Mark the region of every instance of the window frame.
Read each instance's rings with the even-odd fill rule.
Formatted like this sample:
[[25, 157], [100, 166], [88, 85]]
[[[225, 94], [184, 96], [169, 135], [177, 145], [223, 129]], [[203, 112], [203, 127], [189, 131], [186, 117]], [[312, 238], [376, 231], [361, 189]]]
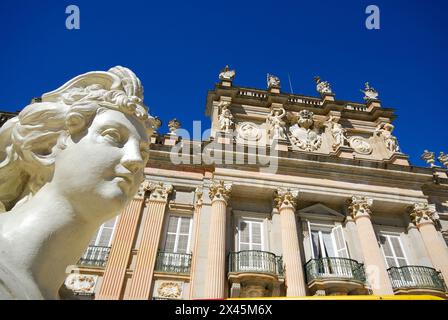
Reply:
[[179, 232], [181, 227], [181, 221], [183, 220], [178, 220], [176, 228], [176, 233], [172, 233], [168, 231], [169, 223], [171, 217], [177, 217], [181, 218], [190, 219], [187, 246], [185, 253], [186, 254], [192, 253], [191, 242], [192, 242], [193, 216], [188, 214], [172, 213], [168, 213], [165, 225], [161, 245], [161, 251], [166, 252], [166, 242], [168, 234], [175, 234], [175, 242], [173, 251], [170, 251], [170, 253], [181, 253], [177, 251], [179, 240], [179, 235], [185, 235], [184, 233], [180, 234]]
[[[91, 240], [89, 244], [89, 246], [99, 246], [99, 242], [101, 238], [103, 231], [105, 228], [112, 229], [112, 231], [110, 237], [108, 241], [108, 245], [105, 247], [111, 247], [112, 241], [114, 237], [116, 231], [117, 223], [119, 219], [119, 215], [117, 215], [117, 216], [105, 222], [98, 228], [95, 236], [94, 237], [95, 240], [93, 242], [93, 237]], [[106, 223], [107, 223], [113, 219], [115, 219], [112, 227], [105, 227]]]

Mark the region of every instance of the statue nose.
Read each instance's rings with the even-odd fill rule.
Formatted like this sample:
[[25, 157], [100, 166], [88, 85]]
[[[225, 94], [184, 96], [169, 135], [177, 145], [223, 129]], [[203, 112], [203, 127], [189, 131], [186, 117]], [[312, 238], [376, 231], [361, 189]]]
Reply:
[[127, 169], [134, 174], [138, 172], [137, 171], [143, 167], [143, 161], [141, 160], [135, 160], [127, 159], [122, 162], [122, 165]]

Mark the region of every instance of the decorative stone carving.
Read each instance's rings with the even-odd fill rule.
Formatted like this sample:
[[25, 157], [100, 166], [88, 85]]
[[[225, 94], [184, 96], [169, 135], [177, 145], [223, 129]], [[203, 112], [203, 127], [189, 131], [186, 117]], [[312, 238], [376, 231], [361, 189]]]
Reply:
[[315, 76], [314, 79], [316, 83], [316, 91], [323, 95], [326, 94], [332, 94], [332, 91], [330, 83], [327, 81], [321, 81], [321, 79], [319, 76]]
[[272, 88], [280, 88], [280, 79], [277, 77], [268, 73], [267, 76], [267, 85], [269, 89]]
[[203, 204], [203, 190], [202, 186], [200, 186], [195, 189], [195, 201], [197, 206], [199, 206]]
[[438, 159], [438, 160], [444, 167], [448, 168], [448, 154], [447, 156], [444, 152], [440, 152]]
[[434, 152], [431, 152], [427, 150], [424, 150], [424, 152], [421, 156], [421, 159], [425, 161], [427, 161], [425, 162], [431, 166], [429, 167], [434, 167], [435, 165], [435, 156]]
[[170, 120], [168, 124], [169, 130], [170, 132], [167, 134], [171, 135], [176, 136], [176, 130], [180, 128], [181, 127], [181, 123], [175, 118], [171, 120]]
[[356, 152], [362, 154], [368, 155], [372, 153], [373, 149], [371, 145], [368, 140], [362, 137], [358, 136], [353, 136], [349, 138], [349, 146]]
[[355, 195], [348, 199], [347, 202], [347, 206], [349, 214], [350, 214], [354, 219], [361, 216], [370, 216], [372, 212], [371, 211], [371, 207], [373, 203], [373, 199], [363, 196], [359, 196]]
[[256, 141], [260, 139], [262, 135], [261, 131], [257, 125], [251, 122], [241, 122], [243, 123], [239, 123], [237, 131], [238, 135], [238, 137], [244, 140], [252, 141]]
[[154, 125], [154, 132], [153, 132], [154, 134], [158, 132], [156, 131], [161, 127], [162, 123], [161, 119], [160, 118], [156, 116], [153, 121]]
[[326, 124], [330, 129], [332, 135], [334, 139], [334, 143], [332, 145], [333, 150], [335, 150], [341, 146], [345, 146], [347, 139], [346, 133], [346, 129], [342, 127], [342, 125], [338, 123], [338, 119], [334, 116], [330, 116], [326, 123]]
[[157, 291], [159, 297], [171, 299], [177, 299], [181, 298], [182, 294], [182, 287], [181, 283], [177, 282], [163, 282], [159, 287]]
[[137, 192], [136, 198], [138, 198], [143, 199], [145, 195], [146, 192], [150, 190], [151, 183], [147, 180], [146, 180], [141, 183]]
[[291, 142], [297, 147], [301, 150], [306, 151], [314, 151], [320, 148], [322, 143], [322, 139], [321, 135], [315, 127], [314, 129], [313, 113], [307, 110], [300, 110], [298, 118], [297, 123], [289, 128], [290, 133], [289, 137]]
[[[143, 170], [148, 159], [149, 134], [152, 134], [152, 120], [143, 102], [143, 88], [140, 81], [131, 70], [121, 67], [115, 67], [107, 71], [90, 72], [76, 77], [56, 90], [43, 95], [41, 101], [28, 105], [15, 117], [6, 122], [0, 131], [0, 201], [6, 213], [0, 214], [0, 299], [56, 299], [58, 290], [66, 277], [65, 272], [67, 265], [75, 264], [86, 248], [93, 234], [102, 223], [117, 215], [135, 194], [144, 178]], [[51, 272], [47, 267], [51, 263]]]
[[395, 136], [392, 135], [392, 130], [393, 132], [394, 127], [392, 124], [388, 123], [382, 123], [377, 126], [375, 130], [375, 135], [379, 136], [384, 142], [386, 146], [387, 149], [391, 152], [399, 152], [399, 149], [398, 142]]
[[218, 119], [219, 125], [220, 130], [226, 133], [229, 133], [234, 126], [233, 117], [233, 116], [230, 110], [229, 111], [230, 102], [226, 101], [221, 101], [218, 105], [218, 107], [221, 111]]
[[274, 196], [274, 203], [278, 210], [282, 209], [286, 207], [289, 207], [295, 210], [297, 206], [298, 200], [299, 191], [298, 190], [294, 190], [282, 188], [279, 188], [275, 191]]
[[72, 291], [76, 294], [83, 295], [93, 295], [95, 287], [97, 282], [98, 276], [94, 275], [77, 274], [71, 273], [73, 274], [68, 275], [65, 281], [65, 287]]
[[440, 218], [437, 214], [435, 209], [435, 205], [430, 205], [426, 203], [414, 203], [413, 205], [408, 208], [411, 220], [416, 226], [423, 223], [433, 223]]
[[149, 188], [150, 196], [149, 200], [167, 201], [168, 197], [172, 192], [174, 187], [170, 184], [165, 184], [161, 182], [157, 182], [159, 183], [150, 183]]
[[214, 180], [210, 186], [209, 191], [209, 198], [213, 201], [218, 200], [222, 200], [227, 202], [230, 196], [232, 190], [232, 186], [231, 183], [226, 183], [222, 180], [218, 181]]
[[230, 70], [229, 66], [227, 64], [224, 69], [222, 69], [219, 75], [219, 79], [222, 80], [233, 81], [234, 78], [236, 73], [235, 70]]
[[364, 93], [364, 95], [363, 99], [367, 101], [370, 100], [377, 100], [379, 95], [377, 91], [372, 87], [370, 87], [368, 82], [366, 82], [365, 85], [365, 89], [360, 91]]
[[268, 116], [267, 121], [270, 139], [278, 139], [282, 140], [286, 139], [285, 128], [285, 123], [282, 119], [286, 114], [286, 112], [284, 108], [280, 108], [282, 109], [273, 109]]

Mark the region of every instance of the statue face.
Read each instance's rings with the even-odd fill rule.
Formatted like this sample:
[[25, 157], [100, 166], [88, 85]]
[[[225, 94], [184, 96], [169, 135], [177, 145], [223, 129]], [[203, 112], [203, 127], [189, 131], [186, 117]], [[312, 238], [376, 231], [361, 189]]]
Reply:
[[128, 199], [133, 197], [144, 178], [143, 170], [148, 158], [149, 143], [145, 128], [137, 119], [118, 111], [107, 109], [101, 109], [92, 122], [86, 133], [79, 137], [73, 136], [68, 139], [67, 147], [56, 156], [54, 176], [51, 183], [55, 183], [59, 192], [62, 192], [81, 213], [87, 213], [88, 217], [105, 218], [114, 215], [123, 208]]

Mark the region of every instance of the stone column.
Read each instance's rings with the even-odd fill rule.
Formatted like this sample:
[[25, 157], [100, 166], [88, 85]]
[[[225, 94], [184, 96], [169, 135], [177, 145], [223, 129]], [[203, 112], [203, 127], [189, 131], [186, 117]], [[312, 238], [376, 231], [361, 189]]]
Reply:
[[393, 291], [387, 271], [385, 260], [377, 241], [374, 229], [370, 218], [371, 212], [371, 207], [373, 203], [373, 199], [361, 196], [353, 196], [348, 202], [348, 210], [355, 221], [358, 233], [360, 244], [364, 258], [364, 264], [366, 268], [367, 279], [375, 295], [392, 295]]
[[202, 187], [198, 187], [195, 191], [196, 200], [195, 201], [194, 214], [193, 218], [194, 234], [194, 244], [192, 250], [191, 269], [190, 276], [190, 282], [189, 299], [193, 299], [194, 288], [196, 281], [196, 262], [198, 257], [199, 241], [200, 218], [203, 201], [202, 196], [203, 198], [203, 192]]
[[293, 191], [280, 189], [276, 193], [274, 200], [277, 208], [279, 211], [281, 223], [281, 236], [283, 255], [283, 259], [285, 266], [285, 273], [287, 289], [287, 296], [306, 296], [306, 286], [303, 269], [303, 263], [301, 259], [300, 249], [296, 221], [295, 211], [297, 204], [298, 190]]
[[149, 187], [149, 184], [146, 180], [140, 187], [137, 194], [120, 215], [106, 266], [103, 277], [102, 283], [99, 291], [94, 298], [97, 300], [116, 300], [120, 299], [123, 288], [124, 281], [134, 240], [136, 233], [138, 224], [144, 203], [144, 196]]
[[409, 208], [410, 217], [412, 222], [416, 225], [420, 233], [429, 256], [434, 267], [442, 273], [445, 282], [448, 282], [448, 251], [443, 243], [441, 238], [436, 230], [434, 222], [438, 218], [434, 206], [423, 203], [416, 203]]
[[214, 299], [225, 298], [225, 286], [226, 276], [225, 272], [226, 268], [226, 226], [227, 202], [231, 192], [231, 184], [224, 184], [224, 181], [213, 181], [210, 187], [209, 196], [211, 200], [211, 209], [210, 229], [208, 243], [207, 270], [206, 277], [205, 297], [207, 298]]
[[143, 226], [141, 239], [137, 254], [135, 267], [132, 278], [131, 286], [128, 294], [126, 298], [132, 300], [148, 300], [150, 297], [150, 293], [159, 244], [167, 201], [169, 195], [173, 189], [172, 185], [165, 184], [161, 183], [151, 183], [149, 187], [150, 195], [148, 201], [147, 215]]

